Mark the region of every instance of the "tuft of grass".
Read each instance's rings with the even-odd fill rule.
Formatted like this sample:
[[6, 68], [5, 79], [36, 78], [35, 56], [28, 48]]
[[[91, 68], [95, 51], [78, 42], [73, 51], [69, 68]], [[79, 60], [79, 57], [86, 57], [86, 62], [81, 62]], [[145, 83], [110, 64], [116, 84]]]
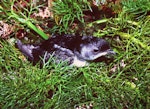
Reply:
[[150, 4], [149, 0], [136, 0], [136, 1], [134, 0], [130, 0], [126, 1], [127, 0], [123, 0], [122, 3], [124, 11], [128, 13], [133, 14], [136, 19], [140, 19], [146, 16], [150, 11]]
[[55, 0], [57, 1], [53, 2], [53, 8], [52, 8], [54, 15], [55, 21], [57, 25], [55, 26], [54, 26], [53, 30], [55, 27], [55, 32], [56, 30], [60, 32], [60, 33], [65, 32], [65, 33], [68, 32], [69, 28], [72, 24], [74, 21], [79, 22], [83, 24], [84, 24], [83, 14], [83, 10], [91, 9], [90, 8], [90, 3], [86, 0], [82, 1], [84, 0], [73, 0], [75, 1], [69, 0], [65, 0], [61, 1], [59, 0]]
[[[42, 30], [35, 26], [36, 25], [31, 22], [36, 22], [30, 17], [33, 12], [34, 12], [35, 8], [34, 8], [32, 3], [28, 3], [28, 5], [31, 4], [29, 8], [30, 9], [23, 8], [23, 10], [16, 6], [15, 3], [16, 1], [17, 3], [20, 1], [14, 0], [11, 1], [2, 1], [2, 6], [0, 6], [0, 12], [4, 14], [2, 17], [6, 18], [6, 20], [11, 20], [9, 19], [13, 20], [12, 19], [16, 21], [21, 25], [22, 23], [22, 26], [26, 26], [31, 29], [35, 31], [38, 34], [44, 39], [46, 39], [44, 40], [48, 39], [48, 37]], [[24, 1], [23, 1], [23, 2], [27, 3]]]

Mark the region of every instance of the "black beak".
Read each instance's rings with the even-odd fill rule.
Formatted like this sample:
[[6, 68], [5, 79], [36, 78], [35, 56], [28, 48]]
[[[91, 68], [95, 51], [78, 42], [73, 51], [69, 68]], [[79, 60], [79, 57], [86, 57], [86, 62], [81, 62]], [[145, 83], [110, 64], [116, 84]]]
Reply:
[[112, 49], [108, 49], [107, 52], [108, 55], [116, 55], [116, 51], [115, 53]]
[[107, 53], [108, 54], [104, 57], [111, 58], [115, 55], [116, 55], [116, 52], [115, 52], [111, 49], [110, 49], [106, 51]]
[[117, 52], [115, 52], [111, 49], [109, 49], [105, 51], [106, 55], [104, 55], [94, 60], [94, 62], [100, 62], [104, 61], [106, 63], [112, 62], [114, 58], [112, 57], [117, 54], [115, 53]]

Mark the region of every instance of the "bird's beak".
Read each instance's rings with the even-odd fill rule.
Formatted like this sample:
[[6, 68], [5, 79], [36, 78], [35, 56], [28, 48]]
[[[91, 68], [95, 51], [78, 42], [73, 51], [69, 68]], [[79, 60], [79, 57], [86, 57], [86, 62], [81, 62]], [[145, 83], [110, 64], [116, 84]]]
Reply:
[[105, 56], [105, 57], [110, 58], [112, 58], [115, 54], [116, 56], [116, 52], [115, 52], [111, 49], [110, 49], [106, 51], [107, 53]]
[[115, 53], [112, 49], [108, 49], [110, 50], [107, 50], [107, 55], [116, 55], [116, 51]]
[[116, 54], [113, 50], [109, 49], [109, 50], [102, 52], [99, 53], [93, 57], [91, 58], [93, 59], [85, 59], [88, 60], [94, 60], [99, 58], [103, 56], [106, 56], [108, 58], [112, 57]]

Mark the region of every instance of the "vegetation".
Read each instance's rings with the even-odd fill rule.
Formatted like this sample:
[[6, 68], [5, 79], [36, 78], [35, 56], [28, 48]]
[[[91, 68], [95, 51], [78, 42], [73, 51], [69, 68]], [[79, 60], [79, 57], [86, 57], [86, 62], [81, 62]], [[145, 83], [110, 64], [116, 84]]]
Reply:
[[[150, 107], [150, 53], [150, 30], [149, 32], [150, 24], [150, 8], [149, 0], [126, 0], [107, 3], [103, 4], [101, 2], [94, 1], [98, 4], [93, 5], [99, 9], [95, 11], [93, 7], [92, 0], [89, 1], [85, 0], [76, 0], [72, 2], [71, 0], [63, 0], [65, 1], [56, 0], [51, 8], [53, 16], [45, 17], [44, 19], [38, 16], [39, 9], [44, 7], [47, 4], [30, 2], [23, 0], [8, 0], [10, 1], [2, 0], [0, 6], [0, 12], [2, 15], [0, 18], [3, 23], [0, 22], [0, 56], [0, 108], [5, 109], [35, 108], [56, 109], [65, 109], [92, 107], [95, 109], [108, 108], [146, 109]], [[109, 41], [112, 47], [117, 53], [113, 62], [107, 64], [103, 62], [99, 63], [93, 63], [86, 67], [80, 68], [65, 66], [65, 63], [56, 64], [52, 64], [50, 58], [49, 62], [44, 65], [42, 69], [39, 68], [39, 65], [33, 66], [22, 55], [14, 45], [13, 38], [22, 38], [22, 40], [28, 38], [27, 42], [37, 39], [37, 35], [45, 39], [53, 33], [74, 33], [77, 32], [82, 35], [92, 35], [105, 38]], [[10, 34], [4, 35], [1, 27], [5, 27], [6, 23], [11, 27], [16, 29], [11, 30]], [[99, 18], [85, 19], [95, 15], [99, 15]], [[111, 14], [115, 13], [115, 15], [107, 16], [108, 11]], [[21, 30], [23, 37], [18, 36]], [[86, 14], [87, 10], [91, 14]], [[69, 8], [70, 4], [74, 6]], [[94, 14], [94, 12], [99, 12], [98, 14]]]

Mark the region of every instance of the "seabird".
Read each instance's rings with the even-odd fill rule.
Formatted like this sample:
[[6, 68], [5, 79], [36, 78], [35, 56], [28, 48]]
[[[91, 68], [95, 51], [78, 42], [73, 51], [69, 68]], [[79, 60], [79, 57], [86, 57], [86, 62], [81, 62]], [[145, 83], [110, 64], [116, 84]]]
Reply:
[[54, 35], [47, 40], [46, 40], [39, 44], [23, 44], [19, 39], [16, 44], [19, 50], [26, 56], [28, 60], [32, 62], [34, 65], [40, 62], [40, 64], [43, 64], [43, 59], [45, 63], [46, 62], [52, 57], [54, 58], [56, 63], [58, 63], [62, 61], [64, 61], [68, 63], [68, 65], [74, 66], [81, 67], [88, 65], [88, 63], [93, 62], [101, 57], [109, 55], [114, 55], [115, 53], [110, 47], [109, 43], [105, 40], [104, 39], [92, 36], [82, 36], [76, 35], [64, 34], [62, 35]]

